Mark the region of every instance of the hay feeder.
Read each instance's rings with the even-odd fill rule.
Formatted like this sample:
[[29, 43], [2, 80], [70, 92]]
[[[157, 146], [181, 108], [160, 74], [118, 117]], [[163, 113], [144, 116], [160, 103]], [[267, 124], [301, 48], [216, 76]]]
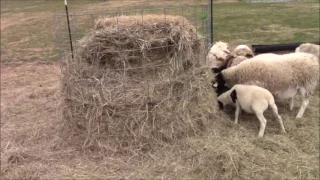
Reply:
[[216, 109], [213, 92], [210, 86], [210, 73], [205, 65], [206, 45], [207, 35], [185, 17], [180, 15], [143, 14], [143, 18], [139, 15], [120, 15], [115, 16], [98, 17], [93, 26], [83, 37], [76, 41], [75, 59], [65, 56], [62, 68], [62, 93], [63, 117], [67, 131], [72, 132], [74, 136], [79, 136], [83, 137], [82, 147], [97, 147], [105, 149], [122, 150], [130, 148], [147, 149], [157, 144], [174, 142], [174, 140], [189, 136], [193, 136], [201, 134], [215, 115]]

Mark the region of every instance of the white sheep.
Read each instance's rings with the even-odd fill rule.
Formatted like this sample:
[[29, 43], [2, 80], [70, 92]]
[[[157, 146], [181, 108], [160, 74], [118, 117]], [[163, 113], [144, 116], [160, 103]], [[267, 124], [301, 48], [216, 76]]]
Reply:
[[239, 64], [243, 61], [248, 59], [247, 57], [243, 56], [232, 56], [231, 58], [226, 60], [226, 64], [225, 66], [221, 66], [218, 71], [215, 71], [215, 73], [216, 73], [223, 70], [223, 69], [228, 68], [235, 66]]
[[226, 59], [226, 68], [227, 68], [238, 65], [238, 64], [247, 59], [254, 57], [254, 55], [252, 51], [248, 46], [244, 45], [239, 45], [233, 50], [232, 55], [232, 57], [228, 59]]
[[320, 58], [320, 45], [318, 45], [310, 43], [304, 43], [302, 44], [298, 47], [296, 48], [295, 52], [301, 52], [310, 53], [318, 57], [319, 60]]
[[219, 41], [214, 44], [211, 48], [207, 56], [207, 61], [208, 65], [213, 71], [213, 73], [217, 73], [226, 68], [232, 67], [237, 65], [243, 61], [249, 58], [252, 58], [254, 55], [252, 51], [248, 46], [244, 45], [238, 45], [233, 51], [232, 53], [230, 50], [229, 45], [230, 44]]
[[294, 104], [293, 100], [298, 91], [301, 93], [302, 99], [302, 104], [296, 117], [298, 118], [302, 117], [309, 102], [310, 93], [312, 94], [319, 81], [319, 65], [318, 58], [311, 54], [298, 52], [300, 53], [294, 53], [279, 55], [268, 54], [263, 56], [256, 56], [243, 62], [236, 66], [221, 71], [215, 78], [215, 79], [218, 84], [216, 91], [219, 96], [221, 94], [236, 84], [241, 84], [256, 85], [264, 88], [270, 91], [276, 98], [283, 99], [290, 99], [290, 110], [292, 110]]
[[235, 84], [231, 89], [226, 92], [222, 94], [217, 98], [220, 109], [223, 109], [223, 106], [228, 105], [232, 105], [236, 107], [235, 116], [235, 124], [238, 124], [238, 120], [241, 109], [248, 113], [255, 113], [260, 122], [260, 128], [258, 136], [263, 137], [265, 129], [267, 122], [263, 114], [270, 106], [274, 115], [279, 121], [282, 132], [286, 133], [283, 123], [282, 118], [279, 116], [278, 111], [273, 95], [267, 90], [263, 88], [253, 85], [247, 85]]
[[211, 68], [220, 67], [225, 60], [230, 58], [231, 56], [231, 51], [228, 43], [223, 42], [221, 41], [217, 41], [219, 42], [215, 42], [208, 53], [208, 54], [206, 57], [207, 62], [209, 67]]
[[239, 45], [233, 50], [233, 54], [236, 56], [244, 56], [248, 58], [250, 58], [254, 56], [254, 54], [250, 48], [246, 45]]
[[[227, 62], [228, 64], [227, 66], [223, 66], [218, 69], [219, 70], [215, 69], [212, 69], [212, 72], [217, 73], [218, 73], [227, 68], [229, 68], [237, 65], [248, 58], [241, 56], [239, 56], [235, 58], [233, 59], [235, 60]], [[277, 58], [279, 55], [280, 57], [280, 55], [272, 53], [263, 53], [265, 54], [260, 54], [256, 56], [252, 57], [255, 59], [253, 60], [268, 59]], [[212, 80], [212, 87], [215, 88], [219, 85], [214, 81], [216, 80]], [[231, 66], [230, 64], [229, 66], [229, 62], [232, 62]]]

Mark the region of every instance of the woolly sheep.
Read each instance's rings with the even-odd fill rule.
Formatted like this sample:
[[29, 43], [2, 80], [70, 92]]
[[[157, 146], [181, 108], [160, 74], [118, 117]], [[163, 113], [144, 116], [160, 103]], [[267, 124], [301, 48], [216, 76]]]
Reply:
[[220, 67], [225, 60], [230, 58], [231, 57], [231, 53], [230, 49], [229, 44], [224, 42], [218, 41], [211, 47], [206, 58], [207, 62], [209, 67], [212, 68]]
[[229, 68], [235, 66], [239, 64], [243, 61], [249, 58], [245, 57], [246, 56], [234, 56], [231, 58], [226, 60], [226, 66], [222, 66], [222, 68], [219, 68], [220, 71], [226, 68]]
[[239, 45], [234, 49], [233, 54], [236, 56], [244, 56], [248, 58], [253, 57], [254, 55], [251, 49], [246, 45]]
[[263, 114], [270, 106], [275, 116], [278, 119], [282, 132], [286, 133], [283, 123], [282, 118], [279, 116], [278, 111], [273, 95], [267, 90], [263, 88], [253, 85], [247, 85], [237, 84], [226, 92], [222, 94], [217, 98], [220, 109], [223, 109], [223, 106], [227, 105], [231, 105], [236, 106], [235, 117], [235, 124], [238, 124], [238, 120], [241, 109], [248, 113], [254, 113], [260, 121], [260, 128], [258, 136], [263, 137], [265, 129], [267, 122]]
[[244, 45], [239, 45], [232, 51], [234, 52], [230, 52], [229, 44], [227, 43], [222, 42], [218, 42], [214, 44], [210, 50], [210, 51], [207, 56], [207, 61], [209, 66], [213, 71], [214, 69], [213, 73], [217, 73], [223, 70], [223, 69], [238, 65], [240, 63], [245, 60], [254, 56], [252, 51], [248, 46]]
[[309, 43], [306, 43], [302, 44], [298, 47], [296, 48], [295, 52], [301, 52], [310, 53], [314, 55], [320, 59], [320, 45], [313, 44]]
[[296, 117], [298, 118], [302, 117], [309, 102], [309, 98], [317, 85], [319, 80], [319, 65], [318, 58], [311, 54], [298, 52], [300, 53], [293, 53], [281, 55], [274, 55], [270, 54], [265, 56], [256, 56], [243, 62], [236, 66], [224, 70], [216, 75], [215, 79], [218, 84], [215, 92], [219, 95], [236, 84], [242, 84], [255, 85], [268, 89], [276, 98], [283, 99], [290, 99], [290, 110], [292, 110], [294, 105], [294, 98], [298, 91], [301, 93], [302, 99], [302, 104]]
[[[228, 65], [226, 66], [221, 66], [220, 68], [216, 69], [213, 68], [212, 71], [214, 74], [218, 73], [227, 68], [235, 66], [239, 64], [243, 61], [247, 59], [248, 59], [248, 58], [241, 56], [239, 56], [233, 60], [228, 62], [228, 59], [227, 62]], [[280, 55], [272, 53], [266, 53], [264, 54], [260, 54], [250, 59], [252, 59], [256, 60], [265, 59], [277, 58], [277, 56], [281, 56]], [[216, 84], [215, 80], [212, 80], [212, 87], [215, 88], [217, 87], [217, 82]], [[229, 66], [229, 62], [232, 62], [231, 66], [230, 64]]]
[[233, 50], [232, 55], [232, 57], [230, 59], [226, 60], [226, 68], [227, 68], [238, 65], [238, 64], [247, 59], [250, 58], [254, 57], [254, 55], [252, 51], [248, 46], [244, 45], [239, 45]]

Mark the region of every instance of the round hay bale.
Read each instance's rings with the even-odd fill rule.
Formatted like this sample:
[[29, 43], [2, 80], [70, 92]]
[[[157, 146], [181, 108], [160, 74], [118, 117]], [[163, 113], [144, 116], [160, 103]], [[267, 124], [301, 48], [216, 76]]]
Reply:
[[158, 64], [162, 64], [169, 63], [176, 68], [181, 68], [181, 66], [189, 66], [197, 61], [193, 61], [194, 57], [204, 49], [196, 32], [196, 28], [185, 18], [178, 16], [169, 16], [145, 15], [142, 20], [141, 16], [121, 16], [117, 18], [103, 18], [98, 20], [94, 28], [83, 38], [79, 42], [78, 55], [85, 59], [88, 63], [99, 64], [114, 69], [119, 69], [140, 67], [143, 65], [147, 65], [152, 66]]
[[168, 142], [183, 137], [197, 135], [205, 130], [210, 121], [214, 118], [216, 110], [214, 95], [209, 81], [211, 73], [205, 66], [205, 50], [203, 38], [198, 35], [195, 28], [186, 18], [175, 16], [169, 16], [165, 18], [153, 15], [146, 15], [143, 22], [139, 21], [137, 16], [123, 16], [116, 21], [115, 18], [105, 18], [98, 20], [93, 30], [79, 41], [77, 52], [75, 60], [67, 59], [66, 65], [62, 70], [63, 115], [69, 132], [77, 132], [84, 135], [84, 147], [93, 145], [108, 149], [127, 149], [131, 147], [145, 149], [159, 143]]

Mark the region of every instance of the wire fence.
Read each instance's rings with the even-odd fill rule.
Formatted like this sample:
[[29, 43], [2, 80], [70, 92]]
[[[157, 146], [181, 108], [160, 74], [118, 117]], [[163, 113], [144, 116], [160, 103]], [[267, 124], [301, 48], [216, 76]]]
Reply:
[[[132, 8], [132, 10], [126, 10], [120, 7], [113, 9], [107, 9], [81, 10], [71, 11], [68, 13], [70, 24], [70, 28], [71, 34], [68, 30], [68, 25], [66, 16], [66, 12], [58, 12], [54, 14], [55, 29], [56, 39], [56, 44], [59, 54], [59, 59], [62, 60], [71, 53], [70, 44], [70, 40], [69, 35], [71, 35], [72, 42], [75, 53], [77, 50], [77, 41], [84, 37], [91, 29], [93, 29], [97, 20], [106, 17], [115, 19], [116, 25], [121, 29], [121, 24], [124, 16], [130, 16], [141, 17], [138, 19], [136, 19], [137, 23], [143, 22], [146, 15], [156, 15], [164, 19], [168, 16], [179, 16], [187, 19], [189, 23], [185, 22], [184, 26], [192, 26], [196, 27], [198, 34], [205, 40], [207, 45], [210, 46], [210, 12], [208, 4], [201, 4], [197, 5], [191, 5], [168, 7], [164, 7], [145, 9]], [[131, 49], [125, 51], [139, 51], [139, 49]], [[160, 48], [164, 48], [164, 46], [157, 47], [151, 47], [154, 49]], [[173, 45], [165, 45], [165, 47], [175, 46]]]
[[[318, 42], [320, 37], [319, 32], [319, 4], [316, 5], [317, 0], [246, 0], [247, 3], [243, 2], [237, 3], [219, 3], [213, 5], [213, 14], [212, 18], [213, 24], [213, 32], [211, 35], [211, 29], [210, 25], [211, 21], [210, 3], [196, 5], [152, 8], [148, 9], [130, 7], [130, 11], [124, 7], [109, 9], [79, 10], [69, 12], [69, 16], [72, 40], [75, 50], [77, 49], [75, 42], [83, 37], [94, 26], [96, 19], [104, 17], [110, 17], [117, 18], [120, 23], [122, 15], [139, 15], [143, 21], [143, 15], [153, 14], [161, 16], [165, 19], [167, 15], [178, 15], [187, 18], [191, 23], [190, 25], [195, 26], [200, 34], [204, 37], [209, 48], [211, 43], [210, 36], [213, 34], [213, 41], [225, 41], [232, 45], [245, 44], [251, 45], [268, 44], [298, 43], [307, 42]], [[71, 52], [70, 47], [68, 27], [65, 12], [59, 12], [54, 15], [56, 36], [56, 42], [60, 60]]]

